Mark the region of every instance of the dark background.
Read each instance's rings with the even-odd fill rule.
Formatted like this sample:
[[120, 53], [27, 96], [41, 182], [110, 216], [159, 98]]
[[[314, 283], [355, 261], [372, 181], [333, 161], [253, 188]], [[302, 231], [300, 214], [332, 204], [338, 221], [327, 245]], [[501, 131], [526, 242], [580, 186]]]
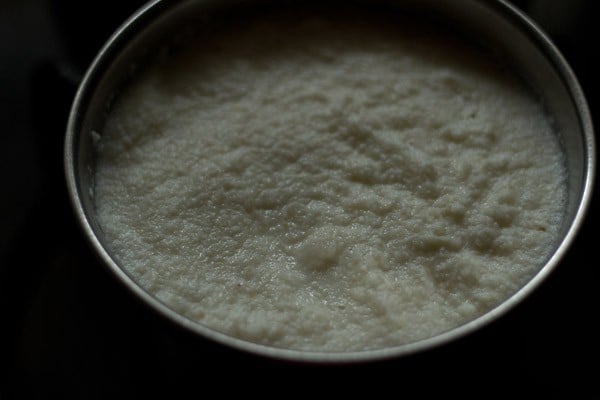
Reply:
[[[111, 32], [140, 5], [143, 1], [0, 0], [0, 183], [0, 399], [25, 398], [140, 398], [165, 393], [190, 393], [195, 397], [206, 396], [223, 378], [227, 384], [219, 387], [218, 397], [241, 392], [243, 396], [273, 392], [273, 383], [285, 385], [286, 393], [324, 394], [319, 384], [326, 383], [328, 389], [368, 389], [373, 396], [380, 389], [397, 398], [416, 390], [444, 396], [483, 397], [500, 394], [521, 397], [524, 393], [562, 398], [571, 397], [600, 398], [599, 379], [598, 278], [594, 231], [598, 221], [597, 200], [593, 204], [584, 227], [564, 261], [543, 285], [514, 310], [480, 331], [448, 345], [415, 356], [368, 364], [328, 367], [281, 362], [253, 356], [212, 344], [172, 325], [142, 305], [108, 273], [96, 259], [76, 224], [66, 193], [62, 165], [62, 148], [68, 111], [78, 82], [90, 61]], [[548, 32], [573, 67], [587, 96], [594, 120], [598, 121], [600, 95], [598, 73], [600, 66], [597, 53], [598, 5], [596, 1], [527, 0], [515, 2]]]

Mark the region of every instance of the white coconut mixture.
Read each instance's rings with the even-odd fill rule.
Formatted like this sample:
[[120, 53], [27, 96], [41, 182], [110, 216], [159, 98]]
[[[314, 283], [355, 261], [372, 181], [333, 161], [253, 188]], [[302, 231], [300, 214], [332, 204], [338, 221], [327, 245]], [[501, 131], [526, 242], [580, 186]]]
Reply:
[[196, 41], [188, 50], [156, 64], [134, 80], [117, 101], [103, 131], [98, 150], [95, 196], [97, 214], [107, 246], [138, 283], [174, 310], [213, 329], [253, 342], [293, 349], [344, 351], [380, 348], [415, 341], [458, 326], [490, 310], [524, 285], [553, 251], [566, 197], [564, 161], [557, 139], [540, 105], [514, 80], [476, 52], [435, 34], [419, 34], [413, 29], [396, 30], [376, 24], [310, 18], [301, 21], [259, 22]]

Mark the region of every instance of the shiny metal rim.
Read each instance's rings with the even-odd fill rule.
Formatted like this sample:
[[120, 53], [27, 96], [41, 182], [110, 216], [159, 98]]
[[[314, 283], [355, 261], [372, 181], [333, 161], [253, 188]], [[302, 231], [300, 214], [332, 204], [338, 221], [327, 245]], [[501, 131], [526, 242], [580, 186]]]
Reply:
[[585, 165], [583, 191], [576, 214], [565, 236], [552, 257], [530, 281], [516, 293], [497, 307], [480, 317], [454, 329], [430, 338], [390, 348], [353, 352], [319, 352], [291, 350], [271, 347], [245, 341], [221, 333], [179, 315], [140, 287], [117, 263], [106, 250], [91, 225], [82, 200], [77, 171], [79, 138], [78, 128], [81, 124], [85, 107], [102, 72], [123, 43], [134, 35], [135, 27], [148, 21], [169, 7], [168, 1], [154, 0], [139, 10], [115, 32], [100, 51], [85, 75], [77, 92], [69, 117], [64, 152], [65, 172], [68, 192], [74, 210], [86, 237], [103, 262], [118, 279], [141, 300], [167, 319], [193, 332], [227, 346], [259, 355], [295, 361], [326, 363], [364, 362], [402, 356], [433, 348], [464, 336], [486, 325], [504, 314], [530, 294], [554, 269], [568, 250], [581, 226], [591, 200], [595, 169], [595, 148], [592, 121], [584, 95], [574, 74], [561, 54], [539, 27], [520, 11], [503, 0], [480, 0], [492, 7], [497, 13], [513, 23], [541, 49], [564, 81], [578, 112], [579, 120], [584, 135]]

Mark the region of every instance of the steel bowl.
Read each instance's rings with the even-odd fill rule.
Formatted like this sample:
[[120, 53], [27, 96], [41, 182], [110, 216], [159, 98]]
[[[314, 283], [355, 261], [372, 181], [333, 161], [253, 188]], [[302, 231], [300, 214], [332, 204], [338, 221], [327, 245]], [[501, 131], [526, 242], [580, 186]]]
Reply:
[[[590, 202], [595, 166], [594, 134], [589, 110], [583, 93], [572, 70], [551, 40], [522, 12], [502, 0], [305, 0], [188, 0], [170, 1], [156, 0], [149, 3], [134, 14], [112, 35], [91, 64], [79, 87], [69, 116], [64, 153], [66, 177], [70, 198], [79, 222], [92, 247], [111, 272], [130, 290], [154, 310], [175, 323], [204, 337], [240, 350], [281, 359], [309, 361], [324, 363], [374, 360], [402, 356], [444, 344], [477, 330], [507, 312], [539, 286], [563, 258], [581, 225]], [[332, 353], [281, 349], [253, 343], [226, 335], [178, 314], [146, 291], [130, 276], [106, 246], [95, 215], [93, 197], [95, 158], [94, 143], [103, 130], [103, 125], [115, 97], [137, 69], [157, 55], [158, 49], [165, 50], [183, 40], [191, 32], [207, 34], [226, 16], [240, 18], [272, 8], [291, 10], [308, 7], [327, 7], [333, 10], [350, 7], [380, 10], [388, 15], [409, 15], [415, 18], [425, 17], [451, 28], [465, 36], [475, 38], [504, 59], [540, 97], [554, 122], [567, 160], [568, 180], [568, 198], [560, 232], [560, 239], [543, 266], [522, 288], [505, 301], [485, 314], [452, 330], [419, 341], [377, 350]]]

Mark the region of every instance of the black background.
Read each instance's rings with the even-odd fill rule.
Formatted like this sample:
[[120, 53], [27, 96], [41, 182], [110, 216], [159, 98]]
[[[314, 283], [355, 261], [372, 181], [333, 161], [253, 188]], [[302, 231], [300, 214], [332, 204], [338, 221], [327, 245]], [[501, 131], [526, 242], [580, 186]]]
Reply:
[[[594, 231], [599, 217], [595, 200], [582, 231], [563, 262], [544, 284], [513, 311], [476, 333], [445, 346], [418, 355], [376, 363], [328, 367], [271, 360], [235, 351], [210, 343], [172, 325], [142, 305], [108, 273], [96, 259], [80, 231], [71, 210], [64, 183], [62, 157], [65, 124], [76, 86], [89, 62], [113, 30], [143, 2], [139, 1], [0, 0], [0, 105], [0, 211], [0, 399], [25, 398], [143, 398], [164, 393], [187, 393], [195, 397], [279, 393], [282, 397], [302, 393], [319, 396], [326, 389], [356, 391], [367, 388], [372, 395], [383, 388], [389, 396], [402, 397], [416, 390], [443, 396], [484, 397], [502, 394], [519, 397], [525, 393], [556, 398], [573, 397], [600, 398], [599, 382], [598, 277]], [[527, 0], [514, 2], [542, 26], [557, 44], [573, 68], [587, 96], [594, 120], [598, 121], [599, 106], [598, 1]], [[283, 385], [285, 391], [273, 391], [274, 385]]]

